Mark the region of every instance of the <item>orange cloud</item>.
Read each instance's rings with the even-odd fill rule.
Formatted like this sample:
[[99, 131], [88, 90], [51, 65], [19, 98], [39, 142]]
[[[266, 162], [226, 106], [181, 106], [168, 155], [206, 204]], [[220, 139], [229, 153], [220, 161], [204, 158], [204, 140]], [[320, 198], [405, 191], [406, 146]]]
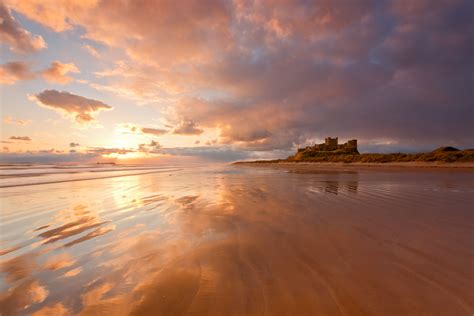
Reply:
[[8, 139], [15, 140], [30, 141], [31, 141], [31, 138], [27, 136], [12, 136]]
[[14, 119], [14, 118], [10, 116], [6, 116], [3, 121], [5, 122], [3, 123], [10, 124], [23, 125], [27, 125], [32, 122], [31, 121], [31, 120], [18, 119]]
[[14, 62], [8, 62], [4, 64], [0, 65], [0, 84], [7, 84], [9, 85], [21, 80], [31, 80], [35, 78], [35, 75], [30, 70], [28, 66], [25, 62], [18, 61]]
[[46, 0], [6, 0], [7, 3], [17, 11], [20, 12], [32, 20], [36, 21], [48, 27], [57, 32], [61, 32], [71, 29], [78, 18], [86, 14], [88, 10], [93, 9], [96, 5], [98, 1], [96, 0], [70, 0], [66, 1]]
[[156, 136], [160, 136], [165, 134], [169, 132], [168, 130], [156, 128], [146, 127], [137, 126], [137, 125], [130, 123], [123, 123], [118, 125], [119, 129], [122, 133], [127, 134], [147, 134]]
[[187, 120], [181, 120], [181, 122], [174, 128], [173, 133], [173, 134], [184, 135], [199, 135], [203, 133], [203, 130], [197, 127], [197, 126], [193, 121]]
[[41, 72], [42, 75], [45, 80], [51, 83], [66, 84], [70, 82], [73, 79], [65, 74], [69, 73], [79, 73], [80, 71], [74, 63], [62, 63], [58, 61], [54, 61], [49, 68]]
[[14, 18], [11, 14], [10, 10], [2, 3], [0, 3], [0, 41], [9, 45], [11, 50], [20, 53], [33, 53], [38, 51], [44, 48], [46, 48], [46, 44], [41, 36], [32, 35], [31, 33], [24, 29], [22, 27]]
[[151, 128], [143, 127], [139, 129], [141, 130], [140, 131], [145, 134], [149, 134], [157, 136], [159, 136], [167, 133], [167, 130], [161, 129]]
[[204, 2], [197, 0], [182, 2], [167, 0], [158, 2], [149, 0], [140, 3], [116, 2], [89, 0], [82, 1], [76, 0], [63, 2], [50, 0], [8, 0], [14, 9], [33, 20], [57, 31], [65, 31], [76, 25], [86, 26], [86, 32], [85, 37], [112, 46], [127, 47], [127, 54], [143, 61], [148, 60], [157, 64], [165, 61], [172, 62], [181, 62], [189, 60], [208, 60], [214, 55], [213, 51], [217, 43], [226, 42], [230, 39], [229, 27], [231, 19], [231, 12], [228, 6], [221, 1], [213, 0]]
[[81, 124], [91, 122], [95, 120], [93, 116], [101, 111], [114, 109], [112, 107], [100, 101], [90, 99], [64, 91], [61, 92], [56, 90], [46, 90], [31, 97], [31, 99], [36, 101], [40, 106], [57, 111], [66, 115], [74, 117], [75, 121]]

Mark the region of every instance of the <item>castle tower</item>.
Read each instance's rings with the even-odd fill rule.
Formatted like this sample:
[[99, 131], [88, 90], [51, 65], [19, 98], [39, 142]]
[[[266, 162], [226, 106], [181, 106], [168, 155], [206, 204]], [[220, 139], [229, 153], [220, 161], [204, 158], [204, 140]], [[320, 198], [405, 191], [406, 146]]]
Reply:
[[328, 150], [329, 151], [338, 149], [338, 140], [337, 136], [336, 138], [326, 137], [325, 140], [326, 150]]
[[357, 139], [352, 139], [354, 140], [349, 140], [347, 143], [348, 147], [352, 148], [357, 149]]

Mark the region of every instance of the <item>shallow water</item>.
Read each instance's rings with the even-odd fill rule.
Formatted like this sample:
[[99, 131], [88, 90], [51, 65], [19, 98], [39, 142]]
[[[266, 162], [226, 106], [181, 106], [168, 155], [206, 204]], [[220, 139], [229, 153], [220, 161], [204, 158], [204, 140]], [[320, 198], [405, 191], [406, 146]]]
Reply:
[[24, 166], [20, 171], [6, 165], [0, 172], [0, 314], [79, 315], [170, 315], [193, 314], [218, 315], [472, 315], [474, 311], [474, 173], [455, 171], [331, 171], [308, 174], [230, 166], [195, 168], [158, 168], [94, 166], [55, 168], [48, 166]]

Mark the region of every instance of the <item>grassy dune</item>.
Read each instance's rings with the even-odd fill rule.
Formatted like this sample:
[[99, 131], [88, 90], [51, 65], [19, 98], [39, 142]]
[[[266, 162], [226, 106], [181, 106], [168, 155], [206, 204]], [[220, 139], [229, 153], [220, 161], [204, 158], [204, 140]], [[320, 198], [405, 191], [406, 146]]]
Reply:
[[309, 150], [303, 150], [288, 158], [269, 161], [260, 161], [263, 162], [317, 162], [346, 163], [382, 163], [405, 162], [438, 162], [449, 163], [474, 162], [474, 149], [461, 150], [451, 147], [441, 147], [431, 152], [425, 153], [416, 153], [412, 154], [402, 153], [391, 153], [387, 154], [375, 153], [365, 153], [361, 154], [355, 153], [327, 152], [321, 152]]

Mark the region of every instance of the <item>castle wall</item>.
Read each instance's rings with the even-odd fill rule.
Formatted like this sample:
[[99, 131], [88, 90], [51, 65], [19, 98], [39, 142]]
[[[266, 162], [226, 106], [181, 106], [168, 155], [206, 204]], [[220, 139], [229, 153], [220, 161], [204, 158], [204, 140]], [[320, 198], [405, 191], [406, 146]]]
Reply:
[[326, 139], [325, 137], [325, 143], [320, 144], [316, 144], [312, 147], [309, 147], [313, 150], [318, 151], [331, 151], [340, 150], [357, 151], [357, 141], [356, 139], [348, 140], [346, 143], [342, 144], [338, 144], [338, 140], [337, 136], [336, 138], [327, 137]]

